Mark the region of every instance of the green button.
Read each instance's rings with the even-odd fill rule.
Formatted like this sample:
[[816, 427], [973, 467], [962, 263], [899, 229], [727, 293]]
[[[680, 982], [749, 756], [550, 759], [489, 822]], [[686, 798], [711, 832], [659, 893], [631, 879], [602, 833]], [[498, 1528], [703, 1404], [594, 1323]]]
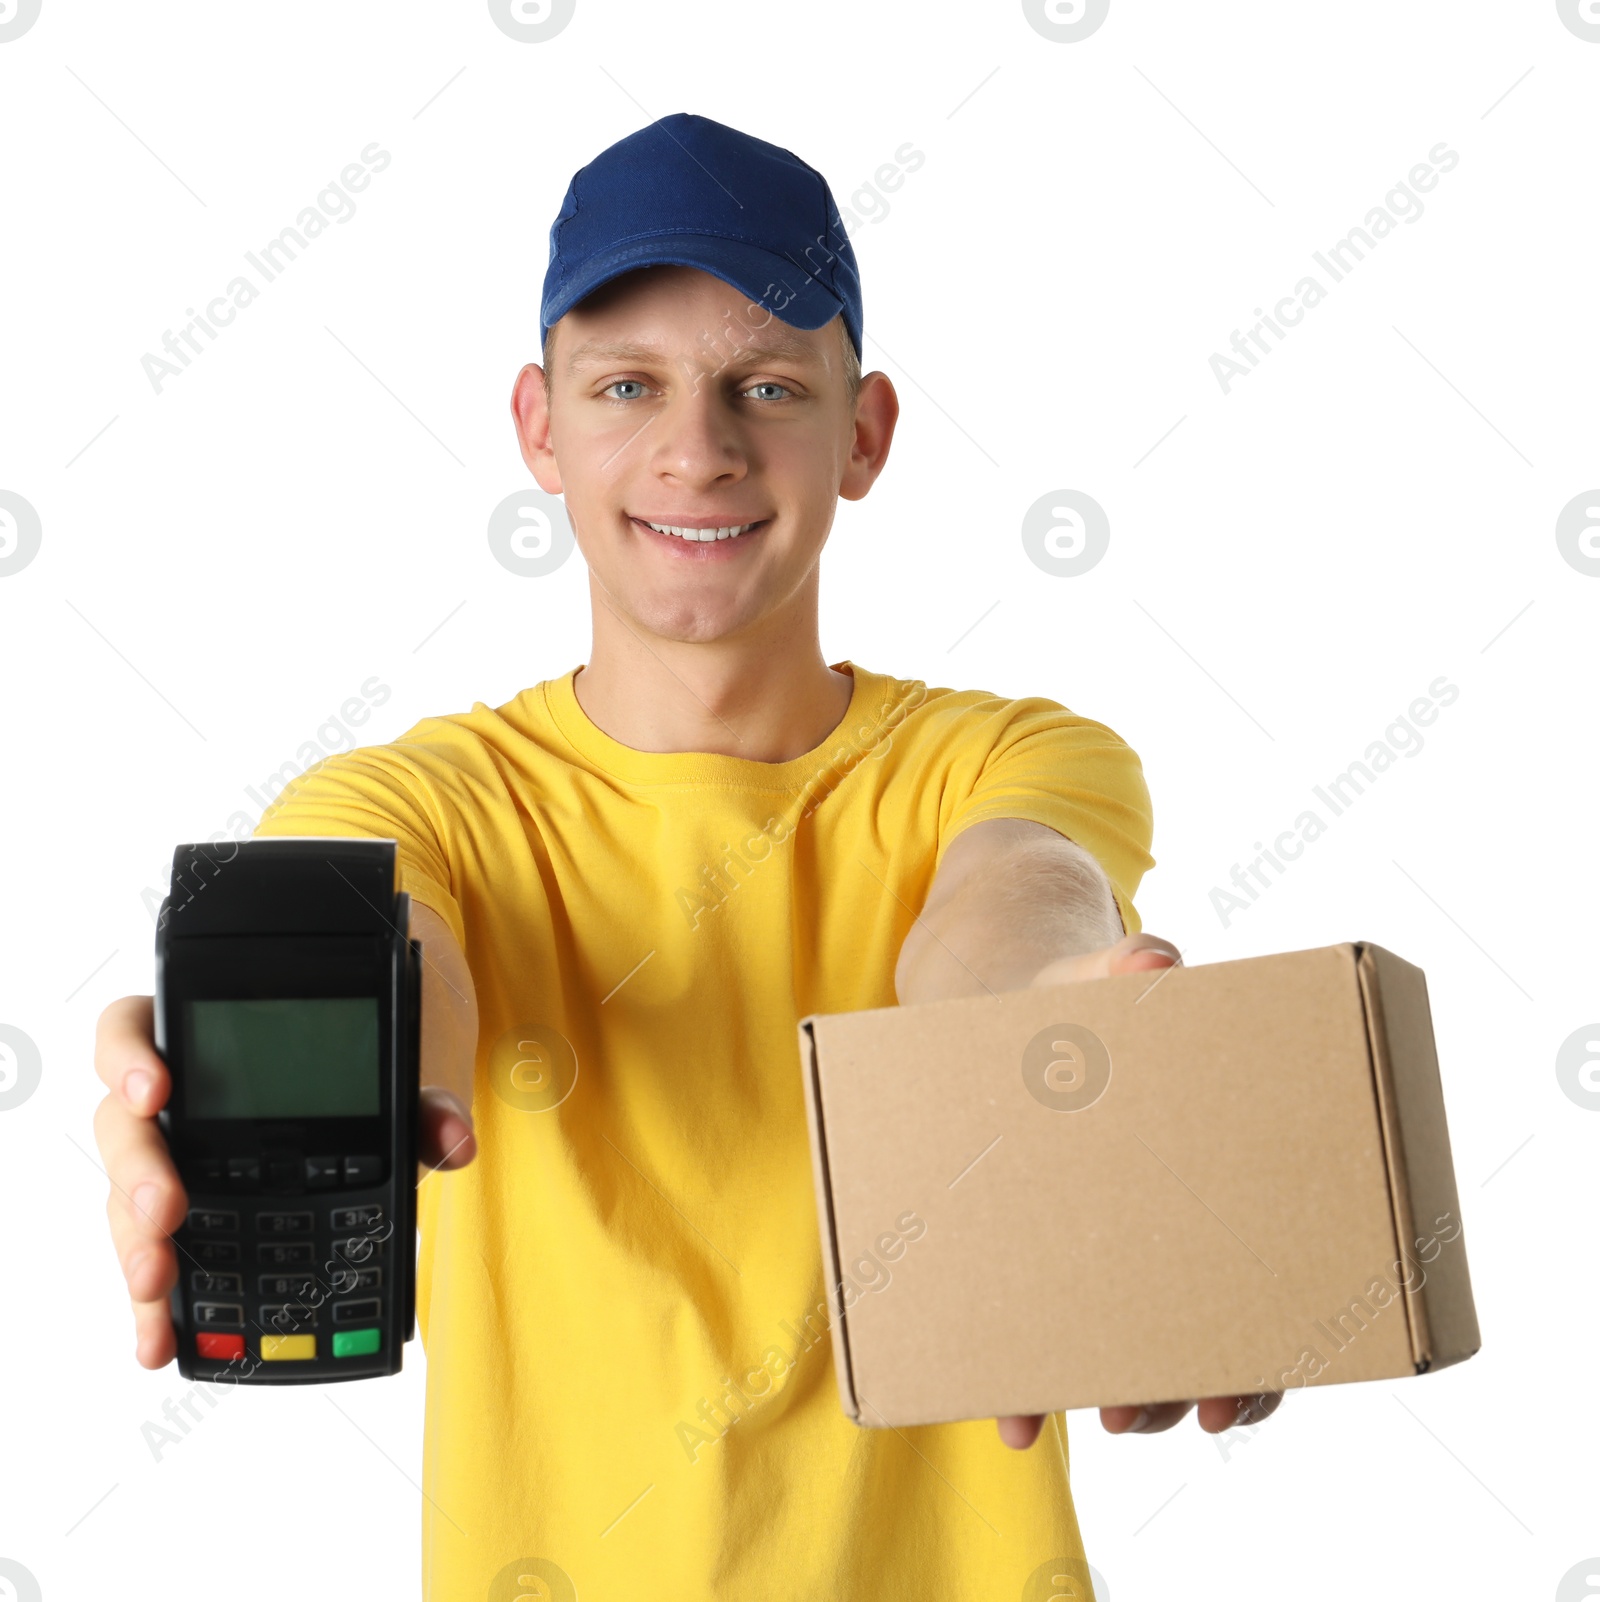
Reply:
[[335, 1359], [377, 1353], [381, 1345], [381, 1328], [374, 1327], [333, 1333], [332, 1350]]

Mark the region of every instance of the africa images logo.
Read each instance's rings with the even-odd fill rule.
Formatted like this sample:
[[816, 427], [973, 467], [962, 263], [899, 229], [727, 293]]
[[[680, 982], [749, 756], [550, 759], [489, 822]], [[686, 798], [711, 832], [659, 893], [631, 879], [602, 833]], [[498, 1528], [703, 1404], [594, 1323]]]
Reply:
[[12, 42], [20, 38], [30, 30], [41, 14], [41, 0], [0, 0], [0, 44]]
[[7, 577], [20, 572], [30, 564], [38, 553], [42, 543], [42, 527], [39, 515], [30, 502], [16, 492], [0, 489], [0, 577]]

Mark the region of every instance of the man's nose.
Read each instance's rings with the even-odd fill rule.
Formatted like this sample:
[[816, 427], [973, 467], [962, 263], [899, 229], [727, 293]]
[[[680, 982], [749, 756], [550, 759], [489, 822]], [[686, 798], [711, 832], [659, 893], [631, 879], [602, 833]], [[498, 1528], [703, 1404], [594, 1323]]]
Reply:
[[697, 391], [687, 388], [671, 399], [656, 416], [655, 438], [651, 445], [652, 468], [692, 482], [713, 482], [730, 476], [741, 477], [747, 468], [747, 447], [735, 418], [729, 415], [725, 401], [704, 381]]

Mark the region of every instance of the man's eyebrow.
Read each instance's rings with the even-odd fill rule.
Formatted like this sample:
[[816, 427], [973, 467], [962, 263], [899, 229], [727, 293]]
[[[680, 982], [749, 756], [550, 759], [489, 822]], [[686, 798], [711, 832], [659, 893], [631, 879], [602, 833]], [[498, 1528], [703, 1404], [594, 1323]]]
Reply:
[[[666, 359], [668, 352], [659, 344], [647, 341], [609, 341], [596, 338], [577, 345], [569, 355], [566, 366], [570, 374], [580, 366], [613, 361], [657, 361]], [[796, 335], [765, 330], [751, 340], [731, 347], [730, 361], [752, 361], [766, 359], [809, 361], [820, 360], [815, 347]], [[703, 355], [716, 356], [715, 349], [707, 349]]]

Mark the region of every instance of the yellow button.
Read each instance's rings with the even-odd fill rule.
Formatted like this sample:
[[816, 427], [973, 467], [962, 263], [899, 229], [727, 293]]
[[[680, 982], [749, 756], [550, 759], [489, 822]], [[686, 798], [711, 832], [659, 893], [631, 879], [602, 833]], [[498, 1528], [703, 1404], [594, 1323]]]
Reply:
[[315, 1359], [316, 1353], [316, 1336], [311, 1334], [263, 1335], [260, 1344], [260, 1356], [263, 1361]]

